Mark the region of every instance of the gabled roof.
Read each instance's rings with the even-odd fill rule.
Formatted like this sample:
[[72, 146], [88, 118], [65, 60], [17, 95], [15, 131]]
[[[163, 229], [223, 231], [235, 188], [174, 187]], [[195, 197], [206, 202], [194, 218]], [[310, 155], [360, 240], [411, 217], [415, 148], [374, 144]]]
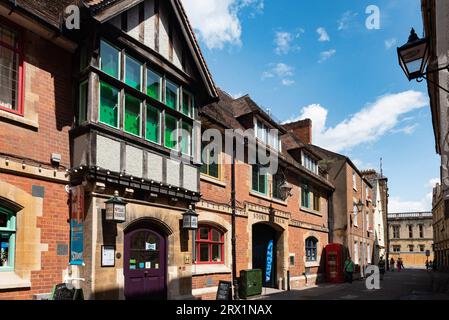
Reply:
[[373, 187], [373, 185], [365, 178], [363, 174], [352, 161], [349, 157], [339, 154], [323, 148], [317, 146], [309, 143], [308, 148], [309, 148], [319, 154], [324, 158], [325, 157], [331, 159], [337, 159], [345, 161], [351, 166], [366, 183], [371, 187]]
[[[212, 100], [218, 100], [218, 92], [201, 50], [198, 42], [183, 6], [180, 0], [166, 0], [171, 6], [175, 14], [174, 16], [177, 17], [188, 46], [191, 52], [200, 75], [205, 83], [209, 91], [209, 94], [212, 98]], [[104, 23], [144, 1], [145, 0], [85, 0], [84, 2], [90, 9], [94, 19], [101, 23]]]
[[[22, 9], [42, 22], [56, 29], [61, 30], [63, 13], [65, 8], [70, 5], [76, 5], [89, 9], [91, 17], [101, 23], [108, 21], [114, 17], [144, 1], [145, 0], [16, 0], [16, 6]], [[203, 56], [198, 42], [196, 38], [185, 11], [180, 0], [167, 0], [176, 14], [174, 16], [178, 18], [181, 28], [187, 42], [187, 46], [191, 52], [195, 63], [199, 71], [199, 73], [208, 91], [208, 95], [212, 101], [218, 99], [218, 93], [214, 81]], [[0, 0], [5, 3], [14, 7], [11, 1], [4, 0]]]
[[[239, 122], [239, 117], [235, 115], [241, 115], [241, 109], [236, 108], [234, 104], [236, 100], [242, 100], [240, 99], [235, 99], [225, 92], [218, 88], [219, 97], [220, 101], [208, 105], [202, 108], [201, 107], [200, 115], [207, 118], [217, 125], [221, 126], [226, 129], [240, 129], [244, 132], [246, 128]], [[280, 160], [284, 162], [290, 169], [300, 171], [306, 178], [316, 180], [314, 181], [329, 189], [334, 190], [335, 188], [331, 182], [320, 176], [313, 173], [302, 166], [288, 151], [289, 147], [296, 148], [298, 142], [288, 133], [281, 136], [282, 146], [283, 144], [282, 151], [279, 155]], [[284, 143], [286, 142], [288, 147]]]
[[277, 129], [283, 134], [287, 132], [285, 128], [282, 126], [275, 120], [266, 112], [247, 94], [237, 99], [232, 102], [233, 110], [235, 117], [243, 117], [249, 115], [257, 114], [260, 116]]

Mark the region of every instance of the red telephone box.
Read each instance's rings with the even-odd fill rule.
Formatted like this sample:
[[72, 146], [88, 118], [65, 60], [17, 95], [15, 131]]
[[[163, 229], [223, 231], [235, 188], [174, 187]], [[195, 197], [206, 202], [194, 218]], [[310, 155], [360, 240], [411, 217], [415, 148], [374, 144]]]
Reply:
[[326, 281], [332, 283], [344, 283], [344, 273], [343, 266], [345, 258], [345, 247], [340, 244], [330, 244], [325, 247], [326, 261]]

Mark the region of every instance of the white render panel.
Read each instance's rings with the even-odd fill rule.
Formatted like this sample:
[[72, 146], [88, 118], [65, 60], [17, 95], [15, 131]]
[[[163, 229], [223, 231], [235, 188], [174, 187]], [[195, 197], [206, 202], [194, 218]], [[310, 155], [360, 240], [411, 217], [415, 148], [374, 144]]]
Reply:
[[131, 176], [142, 178], [143, 176], [143, 150], [127, 145], [126, 148], [126, 174], [133, 175]]
[[198, 168], [186, 165], [183, 168], [183, 187], [186, 189], [191, 191], [198, 192]]
[[156, 154], [151, 153], [147, 153], [147, 166], [148, 178], [157, 182], [162, 182], [163, 176], [162, 170], [163, 162], [163, 157]]
[[167, 172], [167, 179], [166, 183], [173, 186], [180, 187], [180, 162], [169, 159], [166, 160]]
[[89, 135], [85, 134], [74, 139], [74, 143], [73, 162], [73, 167], [77, 167], [83, 165], [87, 165], [87, 152], [89, 144], [88, 141], [88, 136]]
[[97, 138], [97, 161], [96, 165], [101, 168], [110, 170], [114, 172], [120, 172], [120, 153], [121, 148], [120, 146], [120, 142], [98, 135]]
[[167, 59], [169, 59], [169, 25], [167, 17], [166, 7], [161, 0], [160, 5], [161, 3], [160, 12], [160, 17], [159, 38], [159, 53]]
[[139, 6], [136, 6], [127, 11], [128, 34], [132, 37], [138, 40], [139, 40]]
[[155, 23], [154, 4], [154, 0], [146, 0], [144, 6], [145, 15], [144, 18], [145, 19], [144, 26], [144, 44], [154, 50], [155, 48]]
[[182, 48], [181, 43], [178, 36], [174, 34], [174, 38], [173, 43], [174, 41], [173, 47], [174, 45], [173, 54], [173, 62], [178, 68], [182, 70]]

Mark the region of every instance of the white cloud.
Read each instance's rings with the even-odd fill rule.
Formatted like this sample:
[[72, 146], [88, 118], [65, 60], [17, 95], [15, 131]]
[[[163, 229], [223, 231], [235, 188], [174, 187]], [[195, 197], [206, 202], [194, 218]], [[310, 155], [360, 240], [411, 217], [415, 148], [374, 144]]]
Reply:
[[243, 93], [239, 92], [234, 94], [231, 93], [230, 95], [235, 99], [237, 99], [243, 96]]
[[284, 63], [280, 63], [276, 64], [270, 64], [271, 68], [269, 71], [265, 71], [262, 75], [262, 79], [268, 78], [272, 78], [276, 76], [279, 77], [284, 77], [293, 76], [294, 72], [294, 68]]
[[348, 29], [350, 25], [354, 19], [354, 18], [359, 14], [351, 11], [346, 11], [337, 22], [338, 24], [338, 30], [340, 31]]
[[390, 197], [388, 201], [388, 209], [389, 213], [415, 212], [423, 212], [432, 210], [432, 199], [433, 195], [431, 191], [425, 195], [422, 199], [416, 201], [412, 201], [404, 200], [399, 197]]
[[263, 11], [264, 7], [264, 0], [259, 0], [182, 0], [191, 23], [200, 40], [204, 42], [208, 49], [222, 49], [225, 44], [237, 45], [241, 45], [241, 39], [242, 29], [239, 14], [243, 8], [250, 7], [257, 12]]
[[290, 86], [296, 83], [294, 82], [296, 81], [289, 79], [282, 79], [281, 83], [285, 86]]
[[263, 72], [261, 77], [263, 81], [264, 80], [270, 78], [277, 78], [281, 80], [281, 84], [285, 86], [290, 86], [292, 85], [296, 82], [290, 78], [295, 75], [294, 74], [294, 68], [284, 63], [278, 63], [276, 64], [270, 64], [271, 68], [267, 71]]
[[291, 48], [291, 44], [294, 38], [292, 34], [288, 32], [276, 32], [275, 39], [276, 48], [275, 51], [278, 55], [287, 54], [288, 54]]
[[396, 38], [393, 38], [385, 40], [385, 45], [386, 49], [390, 49], [397, 44], [397, 40]]
[[391, 130], [392, 133], [403, 133], [407, 135], [412, 135], [416, 130], [416, 128], [420, 125], [416, 124], [412, 124], [414, 125], [409, 125], [402, 128], [394, 129]]
[[312, 119], [314, 143], [327, 149], [337, 152], [350, 149], [359, 145], [375, 141], [395, 128], [400, 122], [400, 117], [414, 110], [428, 106], [428, 98], [421, 92], [409, 90], [401, 93], [391, 94], [380, 97], [373, 103], [369, 104], [355, 114], [340, 122], [334, 127], [326, 128], [326, 122], [328, 114], [328, 110], [319, 104], [312, 104], [301, 109], [299, 117], [291, 118], [288, 122], [308, 118]]
[[318, 41], [323, 42], [330, 41], [330, 38], [327, 32], [324, 27], [320, 27], [316, 30], [319, 35], [319, 37]]
[[337, 53], [335, 49], [331, 49], [331, 50], [321, 52], [320, 55], [320, 60], [317, 62], [322, 63], [330, 58]]
[[440, 183], [440, 178], [432, 178], [434, 179], [430, 179], [425, 185], [425, 187], [430, 188], [432, 188], [433, 189], [437, 183]]
[[399, 197], [389, 197], [389, 205], [388, 209], [390, 213], [413, 212], [432, 211], [433, 189], [435, 184], [440, 182], [440, 178], [431, 178], [424, 186], [426, 189], [426, 194], [420, 200], [412, 201], [408, 200], [404, 200]]

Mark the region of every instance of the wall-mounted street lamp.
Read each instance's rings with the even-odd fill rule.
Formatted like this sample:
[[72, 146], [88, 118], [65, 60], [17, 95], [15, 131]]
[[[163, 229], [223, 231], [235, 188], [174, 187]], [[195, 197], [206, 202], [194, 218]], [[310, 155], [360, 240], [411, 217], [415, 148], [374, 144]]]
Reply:
[[126, 221], [126, 207], [127, 203], [123, 199], [119, 197], [119, 195], [118, 191], [114, 191], [114, 196], [105, 202], [106, 206], [106, 213], [105, 217], [106, 221], [116, 222], [118, 223], [122, 223]]
[[292, 191], [292, 187], [285, 179], [279, 186], [279, 192], [282, 199], [283, 200], [285, 201], [289, 197], [293, 196]]
[[183, 214], [183, 229], [188, 230], [197, 230], [198, 228], [198, 218], [199, 214], [198, 214], [193, 210], [192, 205], [190, 205], [188, 210], [184, 213]]
[[424, 79], [437, 86], [444, 91], [449, 93], [447, 89], [442, 87], [431, 80], [427, 76], [432, 73], [438, 72], [444, 70], [449, 70], [449, 65], [439, 68], [431, 70], [427, 67], [429, 58], [429, 42], [428, 38], [419, 38], [414, 29], [412, 27], [407, 43], [397, 49], [399, 61], [400, 65], [409, 81], [416, 79], [419, 83]]

